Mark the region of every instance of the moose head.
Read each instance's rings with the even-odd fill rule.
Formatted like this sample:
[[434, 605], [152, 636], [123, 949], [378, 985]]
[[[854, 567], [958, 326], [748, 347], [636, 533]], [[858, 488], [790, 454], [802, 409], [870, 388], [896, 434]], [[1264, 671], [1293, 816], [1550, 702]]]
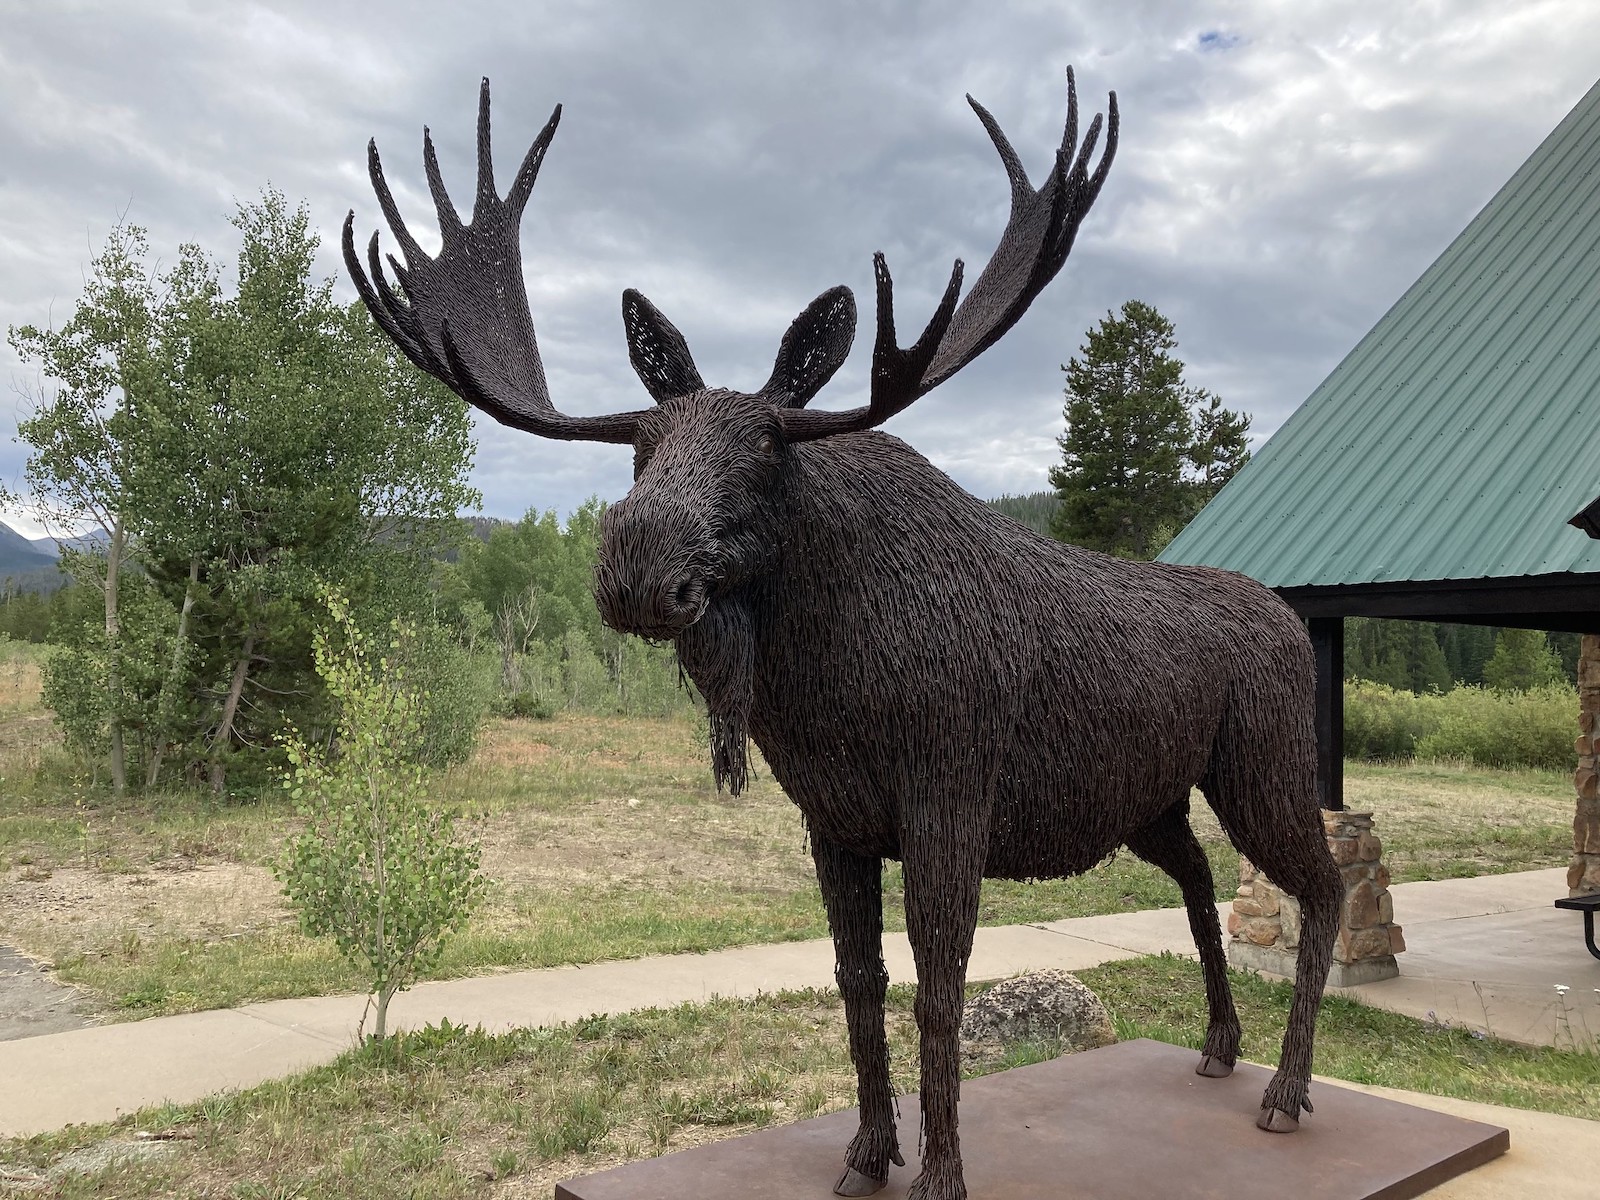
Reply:
[[964, 267], [957, 259], [940, 303], [918, 339], [907, 349], [897, 345], [891, 275], [882, 253], [874, 257], [877, 309], [869, 404], [850, 411], [823, 411], [806, 408], [843, 364], [853, 342], [857, 307], [848, 287], [833, 287], [811, 302], [783, 336], [770, 377], [754, 394], [706, 387], [679, 331], [638, 291], [624, 292], [623, 310], [630, 360], [656, 407], [595, 417], [573, 417], [556, 410], [550, 399], [526, 298], [519, 242], [519, 221], [559, 121], [559, 105], [531, 147], [504, 198], [495, 187], [490, 142], [490, 84], [482, 81], [478, 121], [478, 177], [470, 222], [463, 224], [444, 187], [431, 136], [424, 130], [424, 164], [444, 243], [438, 256], [426, 256], [401, 220], [374, 143], [369, 143], [369, 170], [377, 198], [406, 262], [388, 258], [398, 289], [385, 276], [375, 233], [368, 246], [369, 279], [354, 249], [352, 212], [344, 224], [343, 249], [352, 278], [381, 327], [419, 367], [504, 424], [545, 437], [633, 445], [635, 486], [605, 514], [595, 595], [604, 621], [620, 631], [672, 640], [701, 619], [718, 598], [762, 575], [771, 567], [792, 477], [795, 446], [874, 428], [950, 377], [1001, 337], [1059, 271], [1115, 157], [1118, 123], [1115, 94], [1111, 94], [1105, 152], [1090, 170], [1103, 119], [1097, 114], [1079, 146], [1076, 89], [1068, 69], [1068, 118], [1053, 168], [1040, 188], [1033, 188], [1015, 151], [987, 109], [967, 97], [999, 154], [1011, 185], [1011, 213], [998, 247], [968, 295], [959, 303]]

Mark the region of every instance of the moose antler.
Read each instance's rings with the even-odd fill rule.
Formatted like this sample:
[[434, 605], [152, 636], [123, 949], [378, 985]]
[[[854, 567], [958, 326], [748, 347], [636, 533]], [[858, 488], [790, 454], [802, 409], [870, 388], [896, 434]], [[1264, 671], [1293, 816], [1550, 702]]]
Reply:
[[902, 350], [896, 342], [892, 279], [882, 252], [874, 256], [877, 308], [877, 325], [869, 405], [847, 411], [781, 410], [780, 415], [788, 441], [804, 441], [875, 427], [945, 381], [1002, 337], [1065, 264], [1080, 224], [1097, 197], [1116, 152], [1119, 123], [1115, 92], [1110, 93], [1105, 150], [1091, 175], [1088, 166], [1099, 137], [1102, 118], [1097, 113], [1080, 148], [1077, 144], [1078, 110], [1074, 74], [1068, 69], [1068, 114], [1062, 143], [1049, 176], [1039, 190], [1033, 188], [1015, 151], [990, 113], [969, 95], [968, 100], [995, 145], [1011, 183], [1011, 214], [997, 249], [965, 300], [957, 307], [964, 267], [958, 258], [942, 298], [923, 333], [911, 347]]
[[368, 146], [369, 176], [387, 222], [406, 257], [405, 266], [388, 256], [398, 287], [391, 286], [382, 268], [376, 231], [368, 244], [369, 279], [356, 254], [353, 238], [354, 211], [347, 216], [342, 235], [344, 259], [358, 292], [380, 327], [417, 366], [502, 423], [552, 439], [631, 443], [639, 415], [635, 412], [576, 418], [557, 411], [551, 402], [529, 310], [520, 256], [520, 219], [561, 116], [559, 104], [527, 153], [507, 195], [499, 198], [494, 183], [490, 141], [490, 88], [486, 78], [481, 85], [477, 132], [478, 177], [471, 222], [463, 225], [445, 189], [429, 131], [424, 130], [424, 164], [444, 243], [438, 256], [429, 258], [406, 227], [385, 179], [375, 140]]

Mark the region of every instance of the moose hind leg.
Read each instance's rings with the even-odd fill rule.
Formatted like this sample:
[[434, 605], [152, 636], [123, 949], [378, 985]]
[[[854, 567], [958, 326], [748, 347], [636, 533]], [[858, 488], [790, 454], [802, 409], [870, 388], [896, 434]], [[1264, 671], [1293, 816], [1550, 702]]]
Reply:
[[1227, 979], [1226, 962], [1215, 901], [1215, 885], [1208, 860], [1188, 821], [1189, 804], [1186, 797], [1128, 840], [1128, 847], [1138, 856], [1169, 875], [1181, 888], [1192, 935], [1202, 964], [1208, 1008], [1208, 1028], [1196, 1074], [1216, 1079], [1231, 1075], [1239, 1053], [1241, 1028]]
[[813, 836], [813, 857], [836, 951], [836, 978], [845, 1006], [851, 1056], [857, 1072], [861, 1123], [845, 1154], [845, 1168], [833, 1191], [840, 1196], [865, 1196], [882, 1189], [887, 1181], [889, 1164], [904, 1165], [896, 1135], [884, 1020], [888, 976], [882, 954], [882, 922], [881, 859], [858, 856]]
[[1246, 853], [1281, 889], [1299, 899], [1301, 910], [1301, 939], [1297, 954], [1293, 997], [1278, 1069], [1265, 1092], [1258, 1127], [1273, 1132], [1294, 1132], [1301, 1111], [1312, 1111], [1308, 1098], [1316, 1017], [1331, 964], [1333, 945], [1337, 933], [1342, 893], [1340, 874], [1327, 848], [1319, 813], [1313, 808], [1308, 829], [1270, 849]]
[[1258, 1127], [1273, 1132], [1295, 1132], [1302, 1111], [1312, 1111], [1308, 1100], [1316, 1017], [1330, 968], [1342, 897], [1341, 878], [1326, 843], [1320, 810], [1315, 799], [1314, 769], [1309, 760], [1298, 764], [1299, 770], [1260, 771], [1243, 787], [1225, 775], [1204, 785], [1213, 806], [1235, 845], [1279, 888], [1299, 901], [1302, 919], [1292, 1001], [1277, 1071], [1263, 1095]]

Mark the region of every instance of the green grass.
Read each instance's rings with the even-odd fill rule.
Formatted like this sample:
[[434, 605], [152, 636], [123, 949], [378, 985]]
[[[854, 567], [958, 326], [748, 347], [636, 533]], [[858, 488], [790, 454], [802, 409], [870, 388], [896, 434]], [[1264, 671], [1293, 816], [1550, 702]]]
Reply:
[[[89, 1126], [0, 1144], [0, 1170], [43, 1172], [67, 1151], [138, 1130], [181, 1134], [176, 1154], [159, 1162], [119, 1165], [93, 1176], [62, 1178], [52, 1194], [64, 1197], [113, 1196], [349, 1197], [358, 1200], [480, 1196], [492, 1187], [520, 1195], [547, 1195], [557, 1179], [853, 1105], [854, 1080], [837, 995], [800, 992], [587, 1019], [568, 1026], [493, 1035], [446, 1026], [347, 1053], [327, 1067], [195, 1104], [146, 1109], [109, 1126]], [[1319, 1021], [1316, 1071], [1333, 1077], [1585, 1117], [1600, 1117], [1600, 1056], [1508, 1045], [1328, 998]], [[1122, 1037], [1150, 1037], [1196, 1047], [1205, 1027], [1203, 987], [1196, 965], [1163, 956], [1107, 965], [1081, 975], [1105, 1000]], [[1289, 1003], [1289, 987], [1234, 974], [1247, 1058], [1274, 1062]], [[892, 1078], [901, 1092], [915, 1087], [916, 1047], [911, 988], [891, 988], [887, 1012]], [[908, 1157], [914, 1154], [916, 1113], [902, 1109], [899, 1128]], [[1024, 1048], [1012, 1062], [1038, 1058]]]
[[[455, 978], [497, 969], [530, 969], [663, 953], [692, 953], [751, 943], [827, 936], [825, 919], [815, 895], [801, 894], [778, 898], [731, 894], [721, 888], [701, 888], [664, 897], [646, 892], [585, 891], [522, 896], [516, 906], [531, 913], [526, 930], [488, 928], [478, 922], [450, 941], [434, 978]], [[133, 1018], [235, 1006], [246, 1002], [363, 990], [365, 981], [326, 943], [308, 938], [288, 925], [224, 941], [179, 937], [126, 941], [54, 960], [56, 978], [110, 998], [119, 1015]]]
[[[798, 814], [764, 770], [737, 801], [713, 789], [696, 726], [689, 721], [568, 716], [549, 721], [492, 722], [473, 761], [438, 778], [439, 800], [466, 811], [493, 883], [483, 909], [448, 947], [436, 977], [826, 936], [827, 929]], [[0, 940], [55, 962], [59, 978], [95, 993], [113, 1017], [133, 1018], [364, 987], [363, 982], [325, 946], [300, 935], [268, 868], [297, 822], [284, 797], [273, 794], [248, 802], [219, 802], [204, 792], [170, 792], [115, 800], [75, 775], [60, 748], [41, 743], [35, 713], [20, 727], [0, 724]], [[1478, 770], [1444, 764], [1350, 765], [1345, 779], [1349, 807], [1375, 810], [1392, 877], [1400, 881], [1565, 864], [1570, 844], [1572, 780], [1553, 772]], [[1160, 873], [1124, 851], [1084, 877], [1031, 884], [991, 880], [983, 888], [979, 920], [989, 926], [1179, 905], [1179, 889]], [[1213, 866], [1219, 900], [1233, 894], [1238, 860], [1204, 803], [1197, 801], [1193, 820]], [[885, 871], [886, 924], [903, 928], [900, 867]]]

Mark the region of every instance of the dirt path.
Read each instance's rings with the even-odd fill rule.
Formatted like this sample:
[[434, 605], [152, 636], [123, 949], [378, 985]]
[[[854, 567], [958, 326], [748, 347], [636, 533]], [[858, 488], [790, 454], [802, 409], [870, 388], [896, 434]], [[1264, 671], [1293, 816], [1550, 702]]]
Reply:
[[11, 1040], [82, 1028], [98, 1023], [92, 1003], [76, 989], [58, 984], [48, 972], [8, 947], [0, 946], [0, 1041]]

